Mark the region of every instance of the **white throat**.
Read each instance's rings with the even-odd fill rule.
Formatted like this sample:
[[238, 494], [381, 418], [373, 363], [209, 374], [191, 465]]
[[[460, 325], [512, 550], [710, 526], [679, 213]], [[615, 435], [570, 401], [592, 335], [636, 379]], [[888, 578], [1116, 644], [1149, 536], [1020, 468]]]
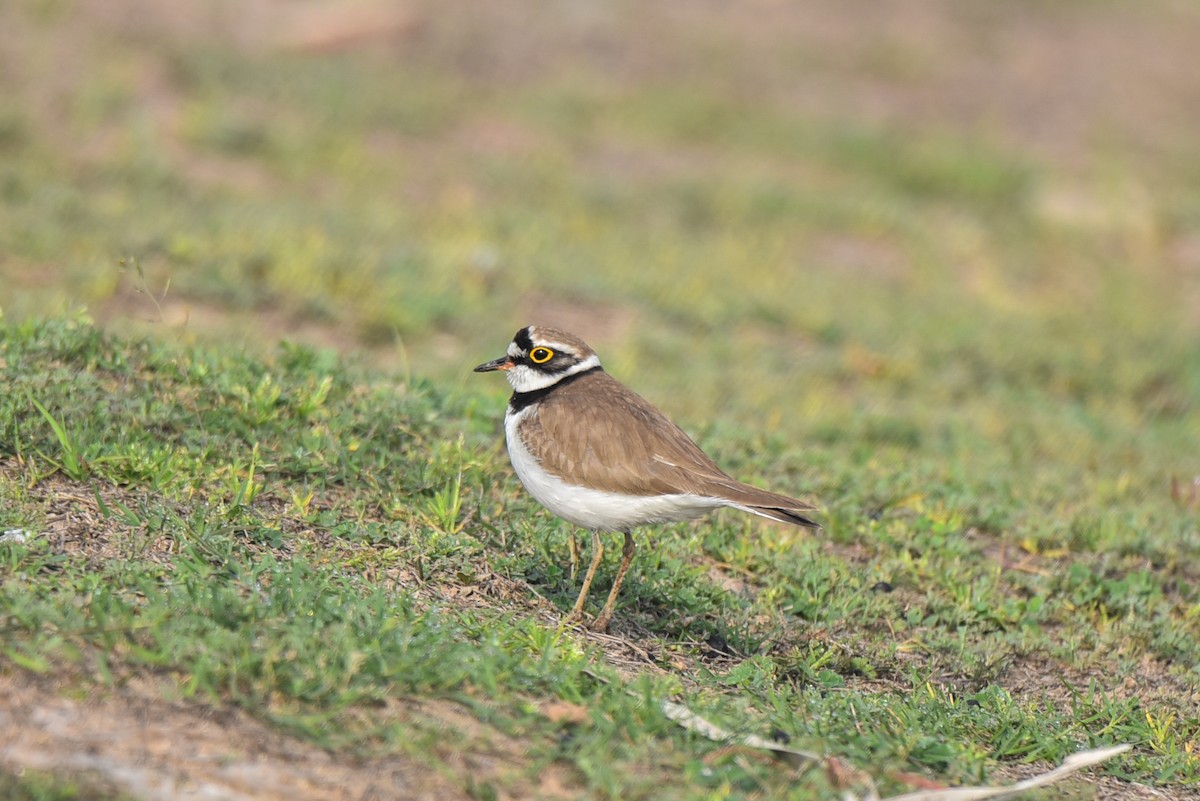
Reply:
[[568, 377], [600, 366], [599, 357], [592, 355], [566, 370], [555, 373], [546, 373], [524, 364], [519, 364], [506, 371], [505, 375], [514, 390], [519, 393], [534, 391], [547, 388]]

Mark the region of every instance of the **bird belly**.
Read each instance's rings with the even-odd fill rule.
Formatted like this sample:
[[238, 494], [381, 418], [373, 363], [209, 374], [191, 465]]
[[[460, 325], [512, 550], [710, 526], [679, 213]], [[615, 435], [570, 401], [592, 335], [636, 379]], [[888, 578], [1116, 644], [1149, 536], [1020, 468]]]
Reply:
[[516, 431], [522, 413], [506, 416], [506, 441], [510, 460], [517, 475], [528, 492], [540, 503], [556, 515], [582, 528], [605, 531], [625, 531], [640, 525], [693, 519], [727, 504], [725, 500], [691, 494], [632, 495], [589, 488], [570, 483], [547, 471], [521, 442]]

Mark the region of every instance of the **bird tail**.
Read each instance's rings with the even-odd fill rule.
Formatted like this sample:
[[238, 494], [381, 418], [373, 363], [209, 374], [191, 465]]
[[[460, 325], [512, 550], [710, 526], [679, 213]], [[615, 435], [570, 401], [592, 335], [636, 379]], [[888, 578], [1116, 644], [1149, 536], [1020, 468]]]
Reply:
[[821, 526], [809, 517], [799, 512], [803, 511], [810, 511], [812, 507], [805, 505], [799, 509], [795, 509], [776, 506], [753, 506], [734, 504], [734, 508], [774, 520], [800, 526], [817, 529]]
[[724, 483], [729, 491], [722, 494], [723, 498], [731, 507], [774, 520], [816, 529], [821, 526], [806, 514], [817, 509], [808, 503], [733, 480]]

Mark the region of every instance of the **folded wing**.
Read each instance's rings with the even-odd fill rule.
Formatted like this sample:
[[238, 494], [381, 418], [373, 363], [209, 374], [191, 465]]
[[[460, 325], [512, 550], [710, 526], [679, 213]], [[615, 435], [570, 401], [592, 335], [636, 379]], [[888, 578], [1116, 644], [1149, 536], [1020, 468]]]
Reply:
[[603, 490], [634, 495], [689, 494], [723, 500], [731, 507], [783, 522], [812, 527], [818, 527], [806, 514], [816, 508], [804, 502], [745, 484], [727, 475], [677, 426], [658, 409], [602, 371], [598, 371], [551, 393], [537, 406], [537, 412], [525, 425], [540, 426], [546, 436], [527, 438], [532, 454], [548, 469], [566, 477], [566, 481]]

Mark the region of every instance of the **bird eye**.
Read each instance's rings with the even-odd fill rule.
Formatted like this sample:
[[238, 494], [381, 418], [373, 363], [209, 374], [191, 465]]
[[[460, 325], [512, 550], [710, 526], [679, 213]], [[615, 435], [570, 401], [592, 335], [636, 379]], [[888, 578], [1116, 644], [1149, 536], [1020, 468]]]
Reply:
[[536, 364], [544, 364], [554, 357], [554, 352], [548, 348], [539, 346], [532, 349], [529, 354], [530, 360]]

